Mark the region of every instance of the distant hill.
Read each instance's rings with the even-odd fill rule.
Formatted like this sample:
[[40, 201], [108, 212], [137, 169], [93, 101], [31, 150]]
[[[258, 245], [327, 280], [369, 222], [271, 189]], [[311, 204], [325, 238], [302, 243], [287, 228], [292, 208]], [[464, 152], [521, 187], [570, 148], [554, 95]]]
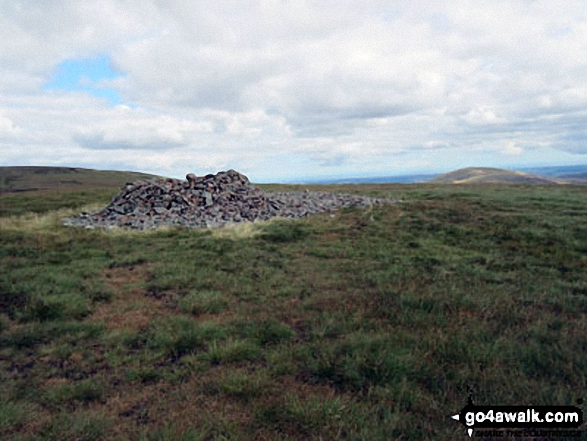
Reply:
[[480, 168], [472, 167], [457, 170], [436, 177], [430, 180], [429, 183], [463, 184], [482, 183], [501, 183], [524, 184], [548, 184], [553, 185], [565, 183], [564, 179], [545, 177], [517, 171], [513, 171], [495, 168]]
[[[565, 166], [550, 166], [519, 168], [511, 170], [492, 168], [471, 168], [462, 170], [486, 170], [487, 172], [473, 173], [478, 181], [483, 183], [486, 179], [492, 182], [519, 182], [524, 179], [526, 183], [556, 184], [561, 183], [566, 183], [587, 184], [587, 165], [570, 165]], [[431, 180], [436, 177], [440, 178], [440, 182], [445, 180], [444, 175], [437, 173], [424, 174], [375, 176], [371, 177], [354, 177], [308, 178], [302, 181], [292, 181], [291, 184], [362, 184], [401, 183], [405, 184], [427, 182], [438, 182]], [[450, 179], [446, 182], [451, 182], [455, 179]], [[503, 172], [498, 176], [497, 171]], [[493, 175], [491, 178], [488, 177], [489, 173]]]
[[576, 173], [560, 176], [563, 178], [583, 179], [587, 179], [587, 172], [582, 172], [584, 173]]
[[59, 167], [24, 166], [13, 166], [11, 167], [0, 167], [0, 194], [5, 194], [21, 192], [32, 192], [57, 190], [62, 191], [82, 191], [87, 189], [110, 188], [119, 188], [127, 182], [157, 178], [158, 176], [143, 173], [124, 171], [105, 171], [81, 168]]
[[574, 173], [566, 175], [561, 176], [561, 178], [568, 182], [580, 184], [587, 184], [587, 172], [582, 172], [584, 173]]
[[305, 184], [365, 184], [372, 183], [370, 184], [393, 183], [414, 183], [426, 181], [438, 175], [439, 174], [416, 174], [412, 175], [388, 176], [345, 178], [315, 179], [302, 182]]
[[534, 167], [514, 168], [517, 170], [530, 174], [538, 175], [544, 177], [550, 177], [561, 178], [574, 177], [578, 174], [587, 174], [587, 165], [571, 165], [569, 166], [552, 166]]

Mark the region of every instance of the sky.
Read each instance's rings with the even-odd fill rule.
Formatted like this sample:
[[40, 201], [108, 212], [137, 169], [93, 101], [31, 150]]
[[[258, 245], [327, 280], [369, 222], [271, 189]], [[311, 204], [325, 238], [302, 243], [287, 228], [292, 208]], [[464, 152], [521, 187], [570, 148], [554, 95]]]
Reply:
[[190, 172], [200, 175], [234, 168], [256, 182], [291, 182], [311, 178], [365, 177], [444, 172], [467, 166], [506, 167], [587, 164], [587, 9], [583, 0], [477, 0], [410, 1], [200, 0], [78, 0], [26, 1], [0, 1], [0, 165], [40, 165], [138, 171], [179, 178]]

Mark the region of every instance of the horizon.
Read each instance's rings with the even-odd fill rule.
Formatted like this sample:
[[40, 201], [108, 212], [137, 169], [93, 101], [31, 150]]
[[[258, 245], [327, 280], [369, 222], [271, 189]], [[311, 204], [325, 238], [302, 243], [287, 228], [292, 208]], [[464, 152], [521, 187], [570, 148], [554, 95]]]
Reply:
[[[245, 175], [252, 182], [259, 184], [288, 184], [292, 185], [301, 184], [322, 184], [337, 183], [337, 181], [348, 181], [345, 183], [350, 183], [353, 181], [367, 181], [384, 179], [426, 177], [433, 178], [441, 175], [472, 168], [476, 169], [483, 168], [494, 168], [497, 170], [516, 171], [520, 171], [541, 176], [547, 176], [547, 174], [541, 175], [537, 170], [576, 168], [582, 170], [587, 169], [587, 163], [583, 164], [571, 164], [539, 166], [519, 167], [492, 167], [470, 166], [457, 169], [446, 170], [435, 172], [421, 172], [356, 176], [358, 175], [330, 176], [308, 176], [290, 180], [258, 180], [251, 176]], [[0, 168], [5, 167], [9, 168], [28, 167], [54, 167], [71, 168], [101, 171], [140, 173], [149, 174], [157, 174], [142, 170], [118, 169], [96, 169], [73, 165], [44, 166], [31, 164], [32, 165], [0, 165]], [[158, 175], [165, 178], [184, 179], [185, 176], [173, 175]], [[411, 183], [424, 182], [426, 181], [405, 181], [401, 180], [396, 182]], [[230, 167], [225, 169], [212, 171], [213, 174], [231, 169]], [[388, 181], [392, 183], [397, 181]]]
[[252, 1], [237, 5], [221, 2], [141, 2], [141, 8], [115, 2], [59, 0], [55, 3], [1, 4], [0, 87], [0, 164], [62, 166], [134, 171], [180, 177], [191, 171], [200, 175], [232, 167], [261, 182], [287, 182], [305, 179], [432, 174], [468, 167], [525, 168], [587, 163], [587, 89], [584, 84], [583, 54], [587, 51], [587, 11], [578, 0], [555, 6], [544, 0], [516, 2], [501, 0], [479, 6], [452, 0], [435, 6], [421, 0], [408, 3], [390, 1], [298, 3]]

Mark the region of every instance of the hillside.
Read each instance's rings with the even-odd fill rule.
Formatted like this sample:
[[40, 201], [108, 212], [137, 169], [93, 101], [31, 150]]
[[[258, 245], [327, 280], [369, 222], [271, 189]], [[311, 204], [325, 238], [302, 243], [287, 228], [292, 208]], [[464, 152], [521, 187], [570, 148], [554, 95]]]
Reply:
[[106, 171], [80, 168], [58, 167], [20, 166], [0, 167], [0, 194], [27, 192], [66, 191], [76, 191], [103, 188], [118, 188], [127, 182], [142, 179], [151, 179], [157, 177], [149, 174], [124, 171]]
[[530, 174], [518, 171], [512, 171], [503, 169], [493, 168], [472, 167], [470, 168], [464, 168], [441, 175], [430, 180], [429, 183], [444, 184], [473, 184], [496, 183], [525, 184], [558, 184], [566, 182], [560, 179], [544, 177]]
[[[466, 440], [463, 426], [447, 417], [463, 409], [471, 390], [477, 403], [487, 405], [529, 404], [587, 406], [582, 400], [587, 379], [587, 275], [584, 256], [587, 249], [587, 192], [578, 186], [436, 185], [354, 185], [307, 186], [308, 189], [399, 199], [403, 203], [314, 215], [303, 220], [248, 224], [232, 228], [208, 230], [178, 228], [149, 232], [90, 230], [63, 226], [64, 207], [79, 203], [67, 192], [45, 206], [45, 214], [24, 217], [0, 216], [0, 439], [10, 441], [34, 440], [256, 440]], [[9, 196], [26, 212], [36, 209], [38, 201], [20, 192]], [[303, 187], [266, 185], [274, 191], [300, 191]], [[103, 199], [87, 200], [100, 205]]]
[[587, 184], [587, 172], [583, 172], [579, 173], [574, 173], [561, 176], [561, 178], [568, 182], [582, 184]]
[[301, 183], [305, 184], [369, 184], [396, 183], [404, 183], [404, 184], [425, 182], [439, 175], [437, 174], [415, 174], [411, 175], [403, 175], [364, 177], [333, 178], [325, 179], [323, 178], [306, 180]]

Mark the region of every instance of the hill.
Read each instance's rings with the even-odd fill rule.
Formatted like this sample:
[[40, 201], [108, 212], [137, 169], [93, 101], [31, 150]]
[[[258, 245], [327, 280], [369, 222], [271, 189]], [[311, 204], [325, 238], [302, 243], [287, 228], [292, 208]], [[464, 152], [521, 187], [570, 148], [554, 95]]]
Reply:
[[561, 178], [568, 182], [582, 184], [587, 184], [587, 172], [582, 172], [580, 173], [574, 173], [566, 175], [561, 176]]
[[10, 167], [0, 167], [0, 195], [4, 194], [25, 192], [64, 191], [76, 191], [103, 188], [118, 188], [127, 182], [143, 179], [152, 179], [158, 176], [142, 173], [123, 171], [106, 171], [81, 168], [59, 167], [21, 166], [12, 166]]
[[124, 171], [107, 171], [79, 168], [57, 167], [41, 167], [26, 166], [22, 167], [0, 167], [0, 216], [16, 216], [31, 212], [39, 214], [49, 211], [56, 207], [76, 209], [90, 203], [98, 202], [105, 205], [118, 190], [127, 182], [157, 178], [157, 176], [143, 173]]
[[301, 183], [305, 184], [372, 184], [395, 183], [402, 183], [404, 184], [425, 182], [439, 175], [437, 174], [414, 174], [412, 175], [400, 175], [386, 176], [364, 177], [335, 178], [306, 180]]
[[[295, 184], [369, 184], [392, 183], [401, 183], [406, 184], [428, 182], [433, 178], [438, 177], [441, 173], [435, 173], [423, 174], [398, 175], [393, 175], [366, 177], [347, 177], [343, 176], [326, 178], [322, 177], [308, 178], [301, 181], [295, 180], [288, 183]], [[551, 166], [516, 168], [511, 169], [532, 175], [560, 180], [559, 184], [567, 182], [578, 184], [587, 184], [587, 165], [573, 165], [571, 166]], [[500, 170], [498, 169], [486, 169], [489, 170]]]
[[430, 180], [429, 183], [444, 184], [473, 184], [496, 183], [525, 184], [559, 184], [566, 182], [561, 179], [538, 176], [518, 171], [512, 171], [503, 169], [493, 168], [472, 167], [461, 169], [441, 175]]

